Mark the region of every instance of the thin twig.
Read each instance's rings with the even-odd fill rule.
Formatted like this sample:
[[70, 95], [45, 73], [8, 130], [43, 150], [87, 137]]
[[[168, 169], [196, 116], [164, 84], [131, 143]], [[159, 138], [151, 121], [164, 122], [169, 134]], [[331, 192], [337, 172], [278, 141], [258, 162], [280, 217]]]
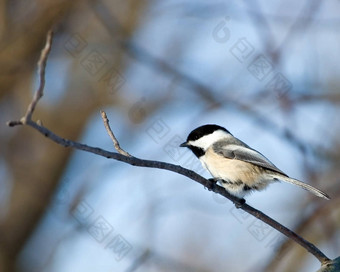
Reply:
[[101, 112], [101, 116], [103, 120], [105, 128], [106, 128], [107, 132], [109, 135], [113, 143], [116, 150], [121, 154], [126, 156], [131, 157], [131, 155], [120, 147], [120, 145], [113, 132], [109, 124], [109, 119], [107, 117], [106, 113], [103, 111], [99, 111]]
[[76, 149], [81, 150], [126, 163], [135, 166], [161, 169], [171, 171], [187, 177], [201, 184], [210, 190], [227, 198], [231, 201], [238, 207], [274, 228], [286, 236], [299, 244], [312, 254], [323, 264], [327, 263], [331, 260], [314, 245], [268, 216], [245, 203], [240, 203], [240, 199], [230, 194], [222, 187], [216, 185], [215, 182], [208, 180], [191, 170], [182, 167], [178, 165], [157, 161], [140, 159], [132, 156], [120, 148], [119, 143], [115, 137], [109, 125], [109, 121], [104, 111], [102, 114], [105, 126], [119, 153], [115, 152], [111, 152], [95, 147], [93, 147], [66, 139], [63, 138], [57, 135], [45, 127], [40, 123], [32, 121], [30, 117], [33, 113], [36, 105], [42, 95], [43, 95], [45, 67], [48, 53], [50, 49], [52, 36], [50, 31], [49, 32], [46, 45], [42, 53], [39, 63], [41, 65], [40, 76], [41, 76], [40, 85], [34, 97], [32, 102], [29, 106], [26, 115], [21, 119], [26, 119], [23, 121], [11, 121], [6, 123], [10, 126], [23, 125], [28, 125], [56, 143], [65, 147], [72, 147]]
[[51, 49], [53, 37], [53, 31], [49, 30], [47, 34], [47, 36], [45, 46], [41, 52], [41, 54], [38, 63], [38, 72], [40, 81], [39, 86], [36, 92], [32, 101], [28, 107], [27, 111], [25, 115], [21, 120], [24, 124], [28, 121], [26, 120], [31, 120], [32, 115], [39, 100], [43, 95], [43, 93], [45, 85], [45, 71], [47, 59]]

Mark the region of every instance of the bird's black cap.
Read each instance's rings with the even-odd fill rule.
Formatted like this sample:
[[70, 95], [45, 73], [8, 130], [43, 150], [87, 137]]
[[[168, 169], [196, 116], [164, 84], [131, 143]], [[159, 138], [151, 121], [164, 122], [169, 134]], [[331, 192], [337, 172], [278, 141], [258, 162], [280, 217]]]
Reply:
[[[188, 135], [187, 140], [186, 142], [193, 141], [194, 141], [206, 135], [212, 134], [214, 131], [218, 130], [222, 130], [228, 133], [230, 133], [228, 130], [223, 127], [213, 124], [208, 124], [199, 127], [195, 129]], [[181, 144], [184, 145], [185, 143]]]
[[204, 136], [211, 134], [215, 131], [220, 130], [230, 133], [228, 130], [223, 127], [213, 124], [208, 124], [199, 127], [195, 129], [188, 135], [187, 140], [187, 141], [181, 144], [180, 147], [186, 147], [188, 148], [199, 158], [205, 154], [205, 150], [202, 148], [189, 144], [189, 141], [194, 141]]

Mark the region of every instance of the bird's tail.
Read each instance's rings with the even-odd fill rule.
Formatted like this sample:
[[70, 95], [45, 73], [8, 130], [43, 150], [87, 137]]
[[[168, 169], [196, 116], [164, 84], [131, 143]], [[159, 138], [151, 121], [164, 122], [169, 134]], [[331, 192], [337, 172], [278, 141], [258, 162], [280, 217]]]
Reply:
[[279, 175], [281, 176], [275, 176], [275, 178], [298, 186], [314, 194], [319, 197], [325, 198], [325, 199], [329, 200], [330, 198], [326, 193], [310, 185], [300, 181], [299, 180]]

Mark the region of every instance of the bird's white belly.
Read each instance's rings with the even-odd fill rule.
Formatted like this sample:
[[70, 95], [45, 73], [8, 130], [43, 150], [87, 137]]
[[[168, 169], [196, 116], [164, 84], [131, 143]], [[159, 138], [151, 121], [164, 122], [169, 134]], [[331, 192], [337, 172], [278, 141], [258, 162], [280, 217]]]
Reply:
[[250, 163], [238, 160], [225, 158], [209, 150], [208, 150], [206, 154], [200, 158], [203, 165], [212, 175], [213, 177], [228, 180], [232, 182], [241, 181], [246, 183], [250, 182], [254, 182], [258, 175], [257, 167]]

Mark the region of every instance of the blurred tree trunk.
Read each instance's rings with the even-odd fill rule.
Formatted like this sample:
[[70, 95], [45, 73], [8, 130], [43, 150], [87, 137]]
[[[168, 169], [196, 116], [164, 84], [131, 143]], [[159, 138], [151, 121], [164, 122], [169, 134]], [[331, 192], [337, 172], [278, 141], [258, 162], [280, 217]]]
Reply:
[[[13, 134], [7, 142], [1, 142], [1, 148], [4, 152], [10, 170], [12, 189], [10, 193], [10, 198], [5, 214], [0, 223], [0, 271], [16, 271], [16, 263], [18, 255], [42, 218], [68, 163], [72, 150], [63, 148], [41, 137], [38, 133], [26, 128], [19, 128], [9, 132]], [[89, 5], [81, 5], [76, 1], [35, 1], [36, 8], [25, 14], [26, 3], [18, 3], [14, 12], [22, 13], [26, 21], [19, 27], [15, 26], [13, 22], [6, 21], [7, 29], [0, 29], [1, 34], [6, 33], [7, 37], [1, 41], [0, 60], [2, 64], [2, 72], [0, 78], [0, 97], [10, 110], [10, 119], [20, 118], [25, 111], [32, 97], [31, 88], [36, 69], [36, 63], [48, 29], [55, 25], [57, 31], [55, 38], [58, 34], [58, 28], [60, 24], [65, 28], [74, 28], [70, 24], [78, 9], [85, 8], [87, 12], [82, 11], [81, 16], [89, 16], [93, 11], [89, 9]], [[61, 102], [51, 107], [38, 106], [34, 119], [41, 119], [45, 126], [52, 128], [56, 132], [66, 138], [76, 140], [80, 138], [90, 116], [97, 111], [99, 117], [99, 107], [103, 107], [110, 103], [109, 94], [103, 85], [92, 86], [74, 83], [69, 85], [70, 90], [65, 90], [65, 95]], [[145, 1], [127, 1], [123, 3], [117, 1], [117, 4], [111, 4], [116, 14], [124, 14], [124, 23], [129, 33], [133, 33], [144, 5]], [[122, 67], [121, 56], [118, 51], [109, 61], [114, 61], [115, 67]], [[0, 6], [0, 14], [5, 14], [9, 8], [4, 0]], [[81, 88], [78, 99], [75, 100], [73, 87], [76, 89]], [[71, 75], [70, 82], [77, 80], [76, 75]], [[45, 69], [49, 70], [49, 59]], [[48, 93], [48, 87], [44, 91]], [[6, 17], [2, 17], [3, 22]]]

